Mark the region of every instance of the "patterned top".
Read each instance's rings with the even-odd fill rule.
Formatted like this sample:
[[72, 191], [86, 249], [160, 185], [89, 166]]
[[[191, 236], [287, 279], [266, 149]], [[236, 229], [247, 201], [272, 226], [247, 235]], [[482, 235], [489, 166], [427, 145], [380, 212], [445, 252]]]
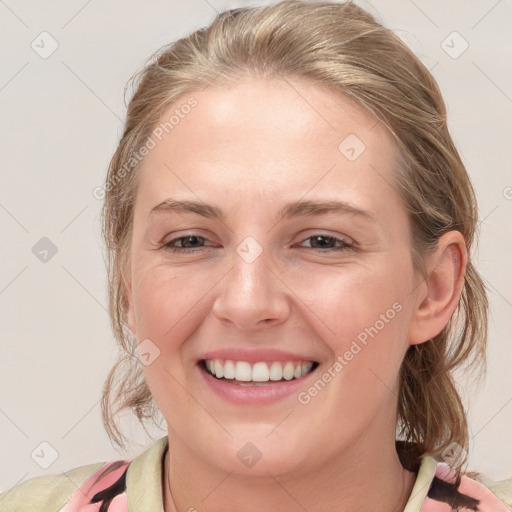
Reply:
[[[5, 512], [101, 512], [164, 512], [162, 496], [162, 466], [168, 443], [167, 436], [159, 440], [143, 453], [131, 461], [117, 461], [84, 466], [59, 475], [50, 475], [31, 479], [0, 494], [0, 511]], [[500, 482], [485, 480], [478, 481], [478, 473], [464, 473], [458, 488], [453, 484], [455, 473], [448, 465], [438, 462], [431, 456], [425, 456], [421, 460], [417, 473], [417, 477], [404, 512], [446, 512], [459, 511], [488, 512], [512, 512], [512, 479]], [[189, 510], [196, 510], [193, 505]]]

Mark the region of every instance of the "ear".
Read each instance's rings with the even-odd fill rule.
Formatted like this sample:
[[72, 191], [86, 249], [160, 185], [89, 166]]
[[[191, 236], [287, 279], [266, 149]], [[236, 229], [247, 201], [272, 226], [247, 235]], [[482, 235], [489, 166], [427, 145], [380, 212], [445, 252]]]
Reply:
[[127, 306], [127, 323], [129, 328], [131, 332], [135, 335], [136, 331], [136, 325], [134, 309], [132, 287], [131, 278], [124, 278], [123, 276], [123, 281]]
[[441, 332], [447, 324], [459, 302], [464, 280], [467, 261], [467, 252], [465, 240], [461, 233], [457, 231], [446, 232], [439, 240], [436, 249], [428, 258], [426, 264], [427, 274], [422, 285], [417, 287], [418, 292], [414, 304], [414, 309], [409, 334], [409, 344], [414, 345], [430, 340]]

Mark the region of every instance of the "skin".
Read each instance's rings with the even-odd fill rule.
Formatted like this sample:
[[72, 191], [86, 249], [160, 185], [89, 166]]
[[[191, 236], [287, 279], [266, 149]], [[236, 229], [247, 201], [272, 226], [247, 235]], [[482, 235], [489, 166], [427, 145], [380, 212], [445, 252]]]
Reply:
[[[166, 512], [194, 508], [208, 512], [279, 510], [298, 511], [401, 511], [408, 499], [416, 476], [402, 468], [394, 446], [399, 368], [408, 346], [429, 340], [443, 329], [458, 304], [466, 262], [465, 239], [455, 230], [442, 236], [436, 251], [426, 259], [427, 279], [413, 267], [409, 224], [404, 204], [393, 186], [396, 155], [393, 141], [384, 127], [350, 100], [320, 85], [298, 80], [265, 80], [253, 78], [227, 86], [214, 85], [188, 94], [169, 109], [163, 120], [192, 95], [199, 104], [146, 156], [141, 168], [135, 205], [130, 267], [126, 276], [130, 328], [139, 342], [149, 338], [161, 352], [144, 370], [150, 390], [168, 425], [169, 447], [164, 469], [164, 503]], [[298, 402], [296, 393], [268, 406], [232, 405], [216, 395], [204, 384], [195, 361], [207, 350], [236, 346], [275, 348], [306, 355], [320, 363], [319, 374], [331, 367], [337, 356], [346, 352], [357, 335], [376, 322], [396, 302], [403, 308], [306, 406]], [[276, 220], [276, 214], [286, 203], [302, 199], [338, 199], [371, 213], [373, 221], [353, 215], [333, 213]], [[195, 200], [223, 208], [224, 221], [186, 212], [150, 212], [151, 208], [168, 198]], [[355, 161], [349, 161], [337, 147], [350, 134], [355, 134], [367, 147]], [[253, 263], [246, 263], [235, 250], [248, 235], [254, 238], [264, 251]], [[204, 238], [192, 242], [192, 253], [172, 253], [163, 243], [192, 234]], [[249, 441], [263, 454], [252, 468], [242, 465], [236, 454]], [[323, 247], [316, 235], [338, 237], [356, 247], [343, 250]]]

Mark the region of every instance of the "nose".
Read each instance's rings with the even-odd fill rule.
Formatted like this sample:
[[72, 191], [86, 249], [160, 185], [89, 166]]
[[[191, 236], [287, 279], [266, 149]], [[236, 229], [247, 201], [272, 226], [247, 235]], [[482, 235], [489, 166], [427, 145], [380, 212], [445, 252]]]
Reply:
[[263, 251], [255, 261], [249, 262], [234, 251], [233, 258], [233, 266], [222, 281], [221, 289], [214, 302], [212, 310], [215, 317], [225, 324], [231, 324], [241, 330], [253, 331], [276, 326], [284, 322], [290, 313], [290, 306], [282, 276]]

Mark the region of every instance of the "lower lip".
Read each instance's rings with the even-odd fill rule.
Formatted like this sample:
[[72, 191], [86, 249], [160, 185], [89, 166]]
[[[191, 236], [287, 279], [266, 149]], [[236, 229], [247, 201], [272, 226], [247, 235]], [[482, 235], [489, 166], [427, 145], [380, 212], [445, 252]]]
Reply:
[[205, 369], [198, 365], [199, 371], [208, 387], [215, 393], [224, 399], [232, 403], [254, 405], [269, 404], [280, 400], [291, 395], [296, 395], [307, 386], [318, 369], [318, 367], [313, 371], [298, 379], [293, 379], [289, 381], [277, 381], [266, 384], [263, 383], [253, 384], [246, 383], [242, 384], [235, 384], [233, 379], [219, 379], [208, 373]]

